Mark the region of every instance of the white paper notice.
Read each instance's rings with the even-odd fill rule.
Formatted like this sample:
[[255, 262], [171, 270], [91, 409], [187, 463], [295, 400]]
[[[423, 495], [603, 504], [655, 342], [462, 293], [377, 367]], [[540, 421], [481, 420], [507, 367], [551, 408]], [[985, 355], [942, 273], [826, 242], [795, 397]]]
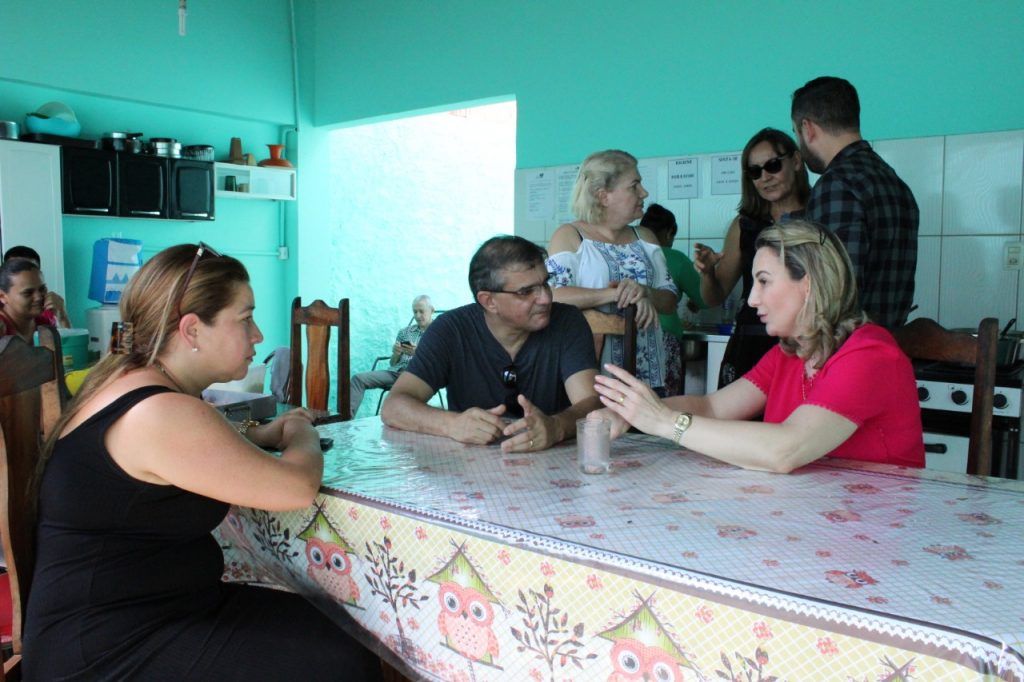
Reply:
[[554, 184], [552, 174], [548, 171], [534, 171], [527, 176], [526, 181], [527, 205], [527, 221], [546, 221], [552, 218], [554, 211]]
[[556, 218], [559, 224], [573, 222], [576, 218], [572, 211], [571, 204], [571, 195], [579, 172], [580, 164], [576, 165], [561, 167], [556, 170], [556, 201], [557, 213]]
[[740, 172], [740, 154], [712, 156], [711, 181], [711, 195], [732, 195], [741, 193]]
[[668, 199], [695, 199], [699, 197], [699, 164], [698, 157], [689, 157], [685, 158], [672, 159], [668, 161]]

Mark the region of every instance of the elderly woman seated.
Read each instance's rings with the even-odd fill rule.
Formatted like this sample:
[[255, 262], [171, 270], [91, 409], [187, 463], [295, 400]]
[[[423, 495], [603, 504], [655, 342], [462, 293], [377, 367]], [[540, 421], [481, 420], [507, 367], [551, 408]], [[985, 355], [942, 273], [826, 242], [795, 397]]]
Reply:
[[[618, 367], [605, 365], [612, 376], [597, 376], [596, 388], [606, 409], [591, 414], [611, 418], [616, 437], [632, 425], [646, 433], [664, 437], [690, 449], [744, 468], [787, 473], [825, 455], [917, 467], [924, 466], [922, 429], [912, 366], [887, 330], [869, 322], [859, 306], [857, 290], [848, 255], [840, 241], [830, 231], [807, 221], [795, 221], [763, 230], [757, 241], [753, 267], [754, 285], [748, 301], [771, 335], [782, 339], [749, 373], [730, 385], [706, 396], [678, 396], [661, 400], [644, 384]], [[763, 422], [749, 421], [763, 414]]]

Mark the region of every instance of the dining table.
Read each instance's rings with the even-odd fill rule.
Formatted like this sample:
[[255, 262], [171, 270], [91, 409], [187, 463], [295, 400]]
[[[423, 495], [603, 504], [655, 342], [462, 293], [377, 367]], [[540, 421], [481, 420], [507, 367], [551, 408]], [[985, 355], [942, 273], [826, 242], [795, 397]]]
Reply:
[[612, 442], [610, 472], [593, 475], [580, 472], [573, 440], [539, 452], [509, 453], [497, 445], [465, 445], [446, 438], [390, 429], [377, 417], [318, 426], [321, 436], [334, 440], [326, 454], [322, 486], [311, 507], [284, 513], [234, 507], [216, 533], [225, 553], [225, 578], [296, 591], [336, 618], [355, 621], [402, 664], [405, 675], [424, 680], [478, 681], [483, 680], [688, 680], [1024, 680], [1024, 482], [825, 457], [786, 475], [745, 470], [643, 434], [628, 434]]

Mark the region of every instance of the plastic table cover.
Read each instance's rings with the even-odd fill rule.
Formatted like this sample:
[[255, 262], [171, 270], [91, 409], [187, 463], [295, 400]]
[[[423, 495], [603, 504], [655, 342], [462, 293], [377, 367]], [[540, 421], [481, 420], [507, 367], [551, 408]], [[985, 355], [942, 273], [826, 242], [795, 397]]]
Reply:
[[303, 593], [329, 613], [344, 609], [424, 679], [451, 680], [777, 680], [1024, 679], [1024, 483], [825, 458], [786, 476], [739, 469], [650, 437], [630, 435], [612, 443], [612, 473], [594, 476], [578, 472], [573, 442], [540, 453], [504, 454], [498, 446], [466, 446], [447, 439], [388, 429], [375, 418], [321, 426], [321, 435], [333, 437], [320, 496], [310, 509], [278, 513], [236, 508], [218, 532], [226, 551], [226, 579], [261, 580]]

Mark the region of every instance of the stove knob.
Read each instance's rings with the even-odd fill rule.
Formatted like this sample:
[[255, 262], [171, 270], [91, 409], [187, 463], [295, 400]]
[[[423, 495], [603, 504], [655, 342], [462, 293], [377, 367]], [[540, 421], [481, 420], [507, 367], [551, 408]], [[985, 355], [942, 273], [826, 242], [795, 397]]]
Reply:
[[967, 395], [965, 391], [958, 389], [951, 392], [951, 398], [955, 405], [961, 405], [959, 406], [965, 405], [968, 401]]
[[1007, 397], [1003, 394], [999, 393], [995, 393], [993, 401], [993, 405], [995, 409], [1003, 409], [1007, 407], [1009, 402]]
[[927, 402], [930, 398], [930, 393], [927, 387], [921, 386], [917, 386], [917, 394], [920, 402]]

